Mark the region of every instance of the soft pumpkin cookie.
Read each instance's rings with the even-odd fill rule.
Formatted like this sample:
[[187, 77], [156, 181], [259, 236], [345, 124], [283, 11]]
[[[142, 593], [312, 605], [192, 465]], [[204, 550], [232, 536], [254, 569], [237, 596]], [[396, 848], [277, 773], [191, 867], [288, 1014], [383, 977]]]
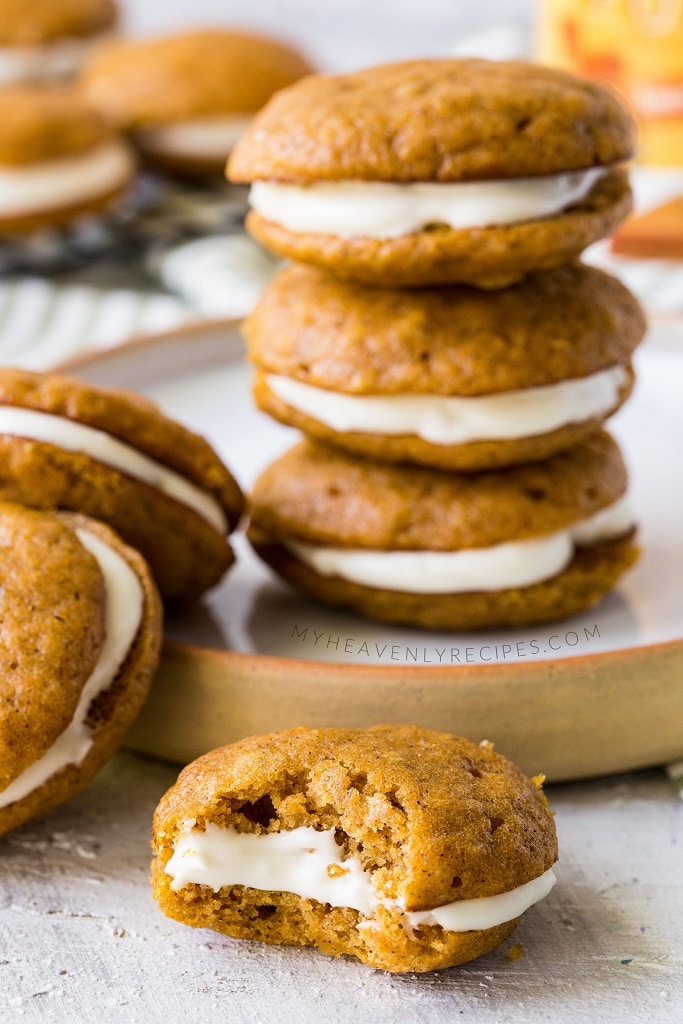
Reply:
[[564, 72], [527, 63], [453, 59], [415, 61], [377, 67], [346, 75], [310, 77], [273, 97], [233, 152], [227, 171], [232, 182], [253, 182], [248, 227], [255, 237], [280, 255], [323, 267], [337, 276], [375, 285], [400, 286], [464, 283], [490, 288], [506, 286], [532, 271], [567, 263], [593, 241], [612, 231], [631, 210], [630, 188], [621, 164], [633, 155], [634, 129], [631, 119], [610, 91]]
[[236, 525], [243, 508], [243, 498], [237, 483], [207, 441], [164, 415], [158, 407], [134, 393], [94, 387], [71, 377], [6, 368], [0, 371], [0, 498], [39, 508], [69, 509], [106, 521], [129, 543], [141, 551], [149, 563], [163, 597], [174, 599], [194, 598], [219, 581], [234, 559], [226, 534]]
[[94, 54], [83, 71], [82, 86], [88, 101], [130, 135], [147, 161], [169, 170], [200, 177], [222, 175], [228, 155], [256, 113], [276, 91], [311, 73], [312, 68], [298, 51], [278, 41], [258, 35], [216, 28], [153, 39], [116, 42]]
[[244, 326], [249, 356], [256, 368], [254, 391], [258, 406], [277, 419], [340, 448], [374, 458], [461, 470], [478, 470], [542, 459], [581, 440], [599, 427], [629, 396], [633, 382], [630, 354], [645, 332], [645, 318], [636, 300], [618, 281], [595, 269], [576, 264], [534, 274], [517, 286], [489, 293], [463, 286], [410, 290], [371, 289], [339, 281], [316, 269], [294, 264], [280, 273], [267, 288]]
[[135, 161], [128, 146], [98, 113], [89, 109], [72, 89], [25, 85], [0, 90], [0, 235], [6, 238], [73, 222], [84, 216], [111, 208], [127, 189], [135, 174]]
[[148, 568], [141, 556], [104, 525], [77, 514], [43, 513], [0, 502], [0, 834], [46, 812], [81, 790], [114, 752], [143, 704], [157, 665], [161, 641], [161, 605]]
[[87, 53], [114, 30], [118, 17], [118, 7], [114, 0], [0, 0], [0, 85], [26, 81], [44, 81], [68, 78], [76, 74]]
[[602, 598], [636, 559], [633, 518], [626, 495], [627, 475], [616, 443], [602, 431], [582, 443], [541, 462], [480, 474], [447, 473], [420, 467], [397, 466], [355, 458], [311, 440], [300, 443], [268, 467], [254, 485], [248, 536], [257, 553], [280, 575], [314, 597], [331, 604], [344, 606], [375, 619], [438, 629], [470, 629], [550, 621], [582, 611]]
[[211, 752], [187, 767], [155, 811], [153, 883], [155, 896], [166, 915], [193, 926], [210, 928], [234, 937], [295, 946], [313, 946], [333, 956], [350, 954], [371, 966], [395, 972], [428, 971], [460, 964], [488, 952], [511, 935], [522, 913], [552, 889], [557, 848], [553, 818], [538, 784], [485, 744], [479, 745], [451, 734], [406, 726], [382, 726], [357, 730], [301, 728], [249, 738]]

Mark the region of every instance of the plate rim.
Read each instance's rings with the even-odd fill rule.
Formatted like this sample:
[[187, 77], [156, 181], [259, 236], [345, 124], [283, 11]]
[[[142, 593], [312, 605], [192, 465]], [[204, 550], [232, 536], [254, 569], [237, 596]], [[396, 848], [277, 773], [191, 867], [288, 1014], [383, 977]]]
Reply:
[[[683, 666], [683, 638], [641, 645], [561, 658], [538, 658], [525, 663], [520, 660], [496, 665], [480, 664], [441, 665], [407, 668], [421, 679], [432, 680], [454, 677], [489, 677], [491, 673], [513, 675], [519, 672], [527, 676], [547, 673], [549, 667], [565, 666], [585, 668], [598, 663], [606, 667], [611, 662], [616, 666], [620, 662], [634, 658], [681, 653]], [[387, 677], [406, 671], [406, 666], [336, 662], [313, 659], [237, 651], [226, 648], [210, 647], [164, 637], [164, 648], [171, 652], [181, 652], [200, 660], [219, 661], [226, 666], [240, 667], [247, 664], [266, 671], [275, 667], [288, 667], [300, 674], [315, 673], [318, 682], [323, 682], [319, 676], [322, 671], [335, 675], [341, 672], [361, 678], [371, 673]]]
[[[487, 678], [492, 671], [510, 676], [518, 672], [533, 676], [547, 673], [550, 667], [568, 665], [580, 672], [598, 664], [602, 667], [639, 657], [680, 653], [683, 667], [683, 633], [679, 638], [643, 644], [628, 648], [621, 647], [606, 651], [573, 655], [563, 658], [544, 657], [527, 662], [508, 662], [494, 666], [473, 664], [455, 665], [415, 666], [413, 670], [421, 679], [462, 678]], [[371, 673], [389, 676], [401, 672], [401, 667], [391, 665], [333, 662], [323, 660], [239, 651], [172, 639], [164, 637], [164, 647], [171, 651], [187, 654], [205, 661], [219, 660], [228, 672], [231, 665], [236, 667], [248, 665], [266, 671], [287, 667], [302, 673], [314, 672], [319, 682], [325, 673], [337, 675], [341, 673], [360, 678]], [[238, 331], [244, 318], [210, 318], [161, 332], [135, 335], [122, 344], [77, 354], [55, 364], [49, 371], [77, 375], [79, 371], [115, 358], [135, 357], [138, 352], [191, 338], [199, 332]], [[683, 330], [683, 316], [677, 318]], [[658, 317], [649, 319], [655, 326]]]
[[[112, 358], [125, 357], [147, 348], [158, 347], [166, 343], [178, 341], [186, 337], [190, 337], [199, 331], [238, 330], [244, 318], [212, 318], [199, 320], [159, 332], [142, 332], [133, 334], [125, 341], [105, 348], [82, 351], [58, 361], [50, 366], [45, 372], [77, 375], [79, 370]], [[683, 316], [681, 322], [683, 328]]]

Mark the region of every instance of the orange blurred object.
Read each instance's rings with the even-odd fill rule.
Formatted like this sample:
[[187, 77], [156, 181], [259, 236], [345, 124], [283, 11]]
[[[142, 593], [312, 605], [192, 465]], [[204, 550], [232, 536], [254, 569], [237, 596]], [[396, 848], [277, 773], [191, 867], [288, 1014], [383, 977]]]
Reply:
[[659, 206], [640, 215], [629, 218], [616, 233], [611, 242], [611, 249], [615, 254], [638, 258], [683, 259], [683, 196], [679, 196]]
[[539, 0], [538, 15], [537, 57], [540, 62], [566, 68], [614, 87], [630, 107], [638, 120], [640, 131], [639, 160], [653, 165], [683, 165], [683, 0]]

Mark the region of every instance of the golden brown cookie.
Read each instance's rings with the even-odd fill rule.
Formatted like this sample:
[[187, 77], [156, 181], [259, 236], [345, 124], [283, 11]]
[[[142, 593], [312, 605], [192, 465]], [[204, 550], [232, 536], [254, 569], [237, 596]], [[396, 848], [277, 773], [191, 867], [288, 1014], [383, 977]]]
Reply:
[[214, 28], [149, 40], [116, 42], [94, 54], [83, 71], [82, 86], [86, 99], [118, 126], [133, 133], [133, 139], [147, 160], [171, 170], [198, 175], [222, 175], [228, 154], [254, 114], [277, 91], [313, 71], [298, 50], [263, 36]]
[[42, 0], [38, 3], [33, 0], [0, 0], [0, 46], [34, 46], [64, 38], [79, 38], [97, 35], [112, 28], [117, 20], [118, 10], [114, 0]]
[[613, 94], [595, 83], [558, 70], [522, 62], [447, 59], [411, 61], [370, 68], [349, 74], [311, 77], [273, 98], [231, 158], [230, 177], [239, 181], [272, 179], [307, 184], [322, 180], [429, 181], [461, 181], [527, 177], [618, 163], [633, 156], [634, 124]]
[[0, 834], [46, 812], [81, 790], [115, 751], [143, 703], [157, 665], [161, 641], [161, 604], [148, 568], [141, 556], [101, 523], [70, 513], [43, 513], [0, 502], [0, 741]]
[[[370, 966], [394, 972], [427, 971], [457, 965], [490, 951], [512, 933], [522, 912], [550, 891], [558, 848], [553, 819], [537, 780], [530, 780], [491, 748], [450, 734], [408, 726], [381, 726], [358, 730], [302, 728], [248, 738], [205, 755], [186, 768], [158, 806], [154, 821], [153, 892], [165, 914], [186, 924], [269, 943], [315, 947], [332, 956], [351, 954]], [[210, 848], [210, 870], [202, 870], [201, 857]]]
[[635, 559], [633, 514], [626, 499], [626, 473], [617, 444], [603, 431], [542, 462], [472, 475], [388, 464], [355, 458], [310, 440], [300, 443], [266, 469], [253, 488], [248, 536], [257, 553], [285, 579], [324, 602], [348, 607], [372, 618], [428, 628], [469, 629], [550, 621], [584, 610], [605, 595]]
[[0, 122], [4, 126], [0, 138], [0, 233], [9, 235], [73, 221], [81, 214], [105, 208], [122, 195], [132, 180], [135, 170], [135, 162], [130, 150], [98, 113], [89, 109], [72, 89], [25, 85], [0, 90]]
[[0, 85], [5, 86], [22, 82], [40, 82], [63, 81], [74, 77], [89, 51], [99, 45], [115, 28], [118, 16], [116, 0], [6, 0], [0, 0]]
[[69, 377], [10, 369], [0, 371], [0, 498], [43, 509], [56, 508], [80, 512], [105, 521], [147, 558], [163, 597], [190, 600], [218, 582], [234, 560], [226, 534], [233, 529], [242, 512], [243, 499], [238, 485], [207, 441], [167, 417], [153, 404], [133, 393], [97, 388]]
[[280, 421], [345, 450], [380, 459], [470, 471], [542, 459], [577, 442], [595, 430], [629, 395], [633, 382], [630, 355], [645, 332], [645, 318], [635, 298], [616, 279], [580, 263], [534, 274], [519, 285], [491, 293], [461, 286], [406, 291], [366, 288], [337, 280], [312, 268], [295, 264], [282, 271], [267, 288], [244, 325], [249, 357], [256, 367], [255, 396], [259, 407]]
[[630, 188], [620, 165], [633, 155], [634, 129], [630, 117], [611, 93], [595, 84], [557, 70], [519, 62], [491, 62], [469, 59], [417, 61], [383, 66], [341, 76], [313, 76], [278, 94], [264, 109], [231, 155], [228, 171], [231, 181], [254, 183], [248, 227], [258, 239], [283, 256], [318, 265], [340, 277], [374, 285], [415, 286], [455, 282], [497, 289], [533, 271], [567, 263], [597, 238], [612, 231], [630, 211]]

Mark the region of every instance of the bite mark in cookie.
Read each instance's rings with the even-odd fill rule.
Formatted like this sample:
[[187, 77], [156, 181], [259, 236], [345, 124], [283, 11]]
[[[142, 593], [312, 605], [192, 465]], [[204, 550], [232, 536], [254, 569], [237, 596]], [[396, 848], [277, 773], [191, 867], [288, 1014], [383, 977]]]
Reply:
[[537, 785], [490, 748], [446, 733], [405, 726], [387, 726], [368, 729], [297, 729], [246, 739], [206, 755], [186, 768], [155, 811], [153, 889], [164, 913], [189, 925], [212, 928], [238, 938], [318, 948], [331, 955], [351, 954], [371, 966], [397, 972], [431, 970], [455, 965], [485, 953], [511, 934], [521, 913], [551, 890], [557, 849], [552, 816]]

